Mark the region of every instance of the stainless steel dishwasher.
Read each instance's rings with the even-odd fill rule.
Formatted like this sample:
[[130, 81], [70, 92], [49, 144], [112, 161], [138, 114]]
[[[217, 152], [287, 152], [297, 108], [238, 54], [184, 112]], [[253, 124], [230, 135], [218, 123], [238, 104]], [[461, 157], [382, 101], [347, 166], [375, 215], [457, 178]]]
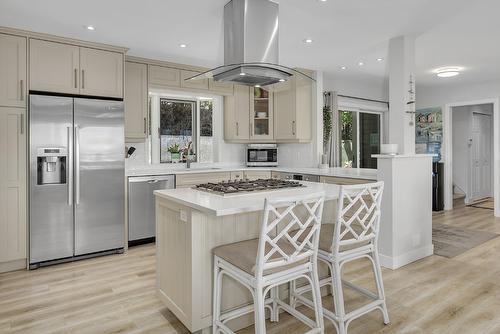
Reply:
[[128, 177], [128, 240], [129, 246], [151, 242], [153, 242], [155, 237], [155, 198], [153, 193], [155, 190], [168, 189], [173, 189], [175, 186], [175, 175], [162, 175], [160, 176], [152, 176]]

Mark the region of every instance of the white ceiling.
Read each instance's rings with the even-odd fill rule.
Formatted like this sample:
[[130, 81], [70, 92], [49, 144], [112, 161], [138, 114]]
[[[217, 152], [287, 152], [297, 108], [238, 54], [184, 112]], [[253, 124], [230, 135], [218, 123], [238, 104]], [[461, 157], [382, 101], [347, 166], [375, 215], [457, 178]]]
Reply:
[[[316, 0], [280, 0], [280, 64], [310, 68], [359, 80], [386, 77], [386, 61], [376, 62], [377, 57], [386, 58], [389, 39], [402, 34], [413, 34], [418, 36], [416, 46], [417, 80], [420, 84], [435, 85], [450, 83], [467, 83], [497, 80], [500, 76], [500, 24], [498, 20], [500, 0], [329, 0], [323, 3]], [[1, 0], [0, 5], [0, 25], [129, 47], [129, 54], [203, 66], [215, 66], [223, 63], [223, 6], [228, 0], [89, 0], [82, 1], [63, 0]], [[455, 65], [464, 67], [464, 73], [458, 77], [439, 80], [431, 71], [443, 65]], [[89, 31], [84, 29], [84, 25], [95, 25], [96, 31]], [[303, 43], [303, 38], [311, 38], [315, 41], [311, 45]], [[339, 70], [342, 65], [349, 66], [346, 71]], [[179, 48], [180, 43], [188, 44], [187, 48]], [[356, 64], [361, 60], [366, 64], [361, 67]]]

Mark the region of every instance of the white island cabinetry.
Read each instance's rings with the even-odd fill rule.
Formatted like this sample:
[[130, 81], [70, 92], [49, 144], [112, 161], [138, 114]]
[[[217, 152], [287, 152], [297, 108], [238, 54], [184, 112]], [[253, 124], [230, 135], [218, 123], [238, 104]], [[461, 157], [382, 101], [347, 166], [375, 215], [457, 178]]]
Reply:
[[[338, 197], [339, 186], [317, 183], [305, 183], [307, 187], [248, 194], [239, 194], [231, 196], [222, 196], [188, 188], [161, 190], [156, 192], [156, 223], [157, 289], [161, 300], [191, 332], [202, 331], [208, 333], [212, 322], [212, 274], [213, 260], [212, 249], [217, 246], [258, 237], [261, 224], [261, 213], [264, 203], [264, 198], [274, 198], [326, 191], [326, 199], [323, 217], [335, 217], [335, 201]], [[225, 278], [222, 305], [224, 310], [250, 302], [252, 298], [247, 289], [228, 278]], [[253, 322], [253, 314], [235, 320], [230, 326], [234, 328], [244, 328]]]

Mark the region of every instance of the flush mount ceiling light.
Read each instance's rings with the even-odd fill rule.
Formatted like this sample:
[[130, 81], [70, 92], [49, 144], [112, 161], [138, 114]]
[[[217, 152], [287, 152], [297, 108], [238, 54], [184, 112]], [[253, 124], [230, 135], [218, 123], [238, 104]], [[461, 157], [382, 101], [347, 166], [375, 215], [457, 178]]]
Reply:
[[182, 48], [186, 48], [187, 46], [188, 45], [183, 43], [178, 45], [180, 46], [178, 47]]
[[440, 68], [435, 71], [437, 76], [440, 77], [446, 78], [449, 77], [453, 77], [459, 75], [460, 73], [461, 68], [457, 67], [443, 67], [445, 68]]
[[85, 26], [84, 26], [87, 30], [94, 31], [95, 29], [95, 27], [91, 25], [87, 25]]
[[308, 38], [304, 39], [303, 42], [307, 44], [310, 44], [314, 41], [312, 39]]
[[360, 62], [362, 61], [358, 62], [359, 67], [360, 66], [363, 66], [364, 64], [364, 62]]

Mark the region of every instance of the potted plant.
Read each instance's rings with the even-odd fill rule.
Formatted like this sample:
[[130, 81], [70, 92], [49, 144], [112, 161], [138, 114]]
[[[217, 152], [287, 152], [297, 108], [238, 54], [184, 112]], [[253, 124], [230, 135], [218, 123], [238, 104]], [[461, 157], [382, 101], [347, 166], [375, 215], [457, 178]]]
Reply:
[[173, 163], [178, 163], [180, 160], [180, 152], [179, 145], [177, 144], [172, 144], [168, 149], [168, 153], [169, 151], [171, 155], [171, 159]]

